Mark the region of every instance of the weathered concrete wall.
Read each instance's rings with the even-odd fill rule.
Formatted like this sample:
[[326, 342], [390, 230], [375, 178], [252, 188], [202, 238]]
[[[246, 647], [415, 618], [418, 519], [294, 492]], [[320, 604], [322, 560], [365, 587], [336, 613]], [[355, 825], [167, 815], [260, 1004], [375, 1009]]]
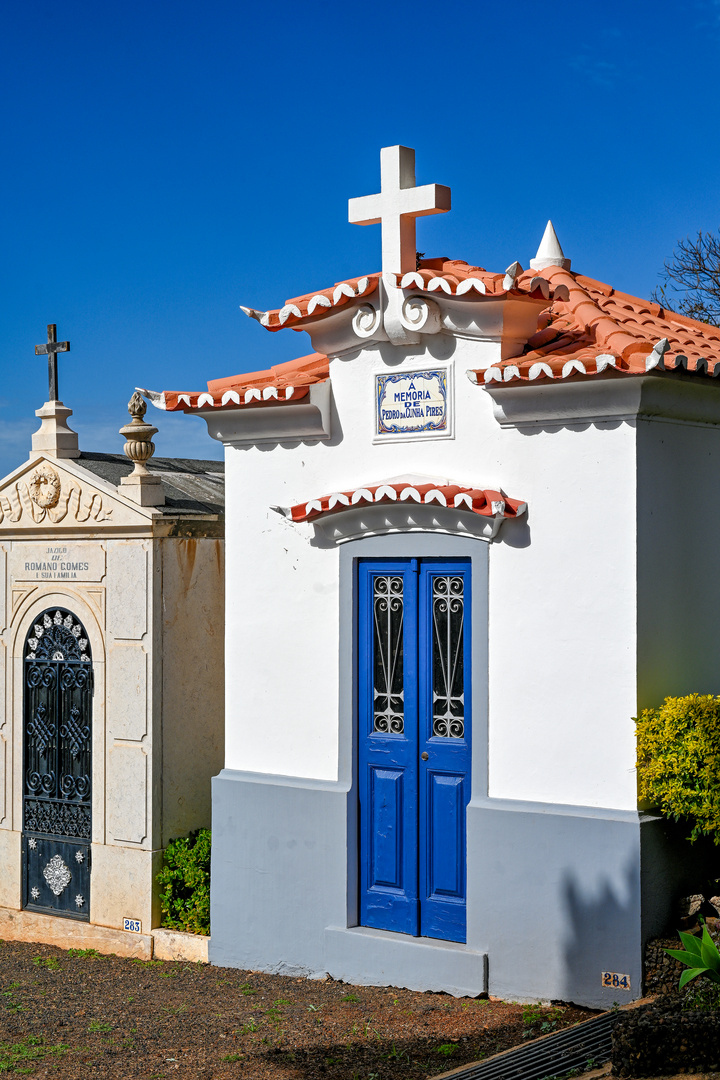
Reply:
[[224, 759], [224, 556], [222, 539], [167, 539], [162, 541], [162, 579], [163, 601], [162, 628], [162, 847], [172, 838], [211, 824], [211, 778], [223, 768]]

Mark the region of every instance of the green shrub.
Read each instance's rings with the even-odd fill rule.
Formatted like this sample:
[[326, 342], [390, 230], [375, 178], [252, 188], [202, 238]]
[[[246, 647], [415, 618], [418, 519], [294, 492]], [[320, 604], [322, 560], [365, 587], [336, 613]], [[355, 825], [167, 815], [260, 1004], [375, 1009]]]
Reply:
[[637, 720], [637, 739], [638, 792], [640, 799], [656, 807], [665, 815], [677, 821], [687, 819], [692, 826], [691, 841], [702, 835], [711, 835], [715, 844], [720, 844], [720, 697], [694, 694], [683, 698], [667, 698], [661, 708], [645, 710]]
[[162, 916], [161, 925], [168, 928], [206, 935], [210, 933], [210, 870], [211, 832], [207, 829], [199, 829], [186, 836], [171, 840], [164, 852], [164, 866], [156, 878], [161, 887], [160, 899]]

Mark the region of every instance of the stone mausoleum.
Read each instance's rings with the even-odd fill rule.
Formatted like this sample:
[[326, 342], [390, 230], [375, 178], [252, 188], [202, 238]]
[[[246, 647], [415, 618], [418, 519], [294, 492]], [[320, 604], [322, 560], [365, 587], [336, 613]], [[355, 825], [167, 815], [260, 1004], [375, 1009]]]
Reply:
[[154, 429], [143, 420], [146, 405], [137, 394], [130, 404], [133, 420], [123, 430], [128, 454], [81, 452], [77, 434], [66, 425], [71, 409], [50, 399], [37, 414], [43, 420], [27, 460], [0, 482], [0, 865], [0, 937], [96, 947], [121, 954], [151, 955], [159, 914], [156, 877], [168, 839], [210, 824], [210, 779], [223, 765], [223, 466], [219, 462], [152, 458]]

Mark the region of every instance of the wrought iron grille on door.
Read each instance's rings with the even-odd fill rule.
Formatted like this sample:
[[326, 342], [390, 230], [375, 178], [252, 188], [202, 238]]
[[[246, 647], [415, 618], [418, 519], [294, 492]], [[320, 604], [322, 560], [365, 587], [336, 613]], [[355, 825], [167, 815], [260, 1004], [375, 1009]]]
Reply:
[[91, 782], [91, 752], [93, 673], [91, 652], [86, 632], [76, 616], [63, 608], [46, 609], [34, 622], [26, 638], [24, 660], [24, 695], [23, 864], [23, 906], [28, 909], [89, 921], [90, 896]]

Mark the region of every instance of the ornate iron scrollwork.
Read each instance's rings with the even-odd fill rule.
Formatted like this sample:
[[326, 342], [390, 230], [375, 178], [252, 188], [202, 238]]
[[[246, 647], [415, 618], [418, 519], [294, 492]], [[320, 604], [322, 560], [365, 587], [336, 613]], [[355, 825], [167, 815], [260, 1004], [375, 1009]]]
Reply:
[[26, 798], [24, 808], [24, 825], [26, 832], [35, 832], [53, 836], [58, 835], [76, 839], [91, 839], [91, 819], [90, 806], [72, 802], [46, 801]]
[[453, 738], [464, 738], [464, 579], [459, 576], [437, 576], [432, 578], [433, 664], [432, 684], [433, 692], [433, 736]]
[[[68, 744], [72, 758], [76, 758], [89, 739], [90, 733], [90, 726], [81, 724], [81, 711], [77, 705], [73, 705], [70, 710], [70, 716], [60, 730], [61, 738], [68, 740]], [[85, 671], [80, 673], [85, 675]]]
[[[91, 652], [86, 632], [77, 618], [70, 611], [54, 608], [43, 612], [34, 623], [26, 639], [24, 705], [24, 767], [25, 901], [34, 908], [81, 919], [89, 918], [89, 842], [91, 838], [91, 775], [93, 674]], [[74, 890], [66, 888], [73, 879]]]
[[56, 728], [55, 724], [49, 721], [47, 708], [45, 704], [41, 702], [38, 706], [34, 717], [32, 721], [27, 727], [27, 732], [35, 738], [37, 747], [40, 754], [44, 754], [46, 749], [50, 744], [55, 734]]
[[373, 672], [374, 722], [374, 731], [386, 734], [402, 734], [404, 730], [403, 647], [403, 619], [404, 613], [403, 580], [401, 576], [379, 576], [374, 576], [373, 597], [374, 627], [374, 668]]

